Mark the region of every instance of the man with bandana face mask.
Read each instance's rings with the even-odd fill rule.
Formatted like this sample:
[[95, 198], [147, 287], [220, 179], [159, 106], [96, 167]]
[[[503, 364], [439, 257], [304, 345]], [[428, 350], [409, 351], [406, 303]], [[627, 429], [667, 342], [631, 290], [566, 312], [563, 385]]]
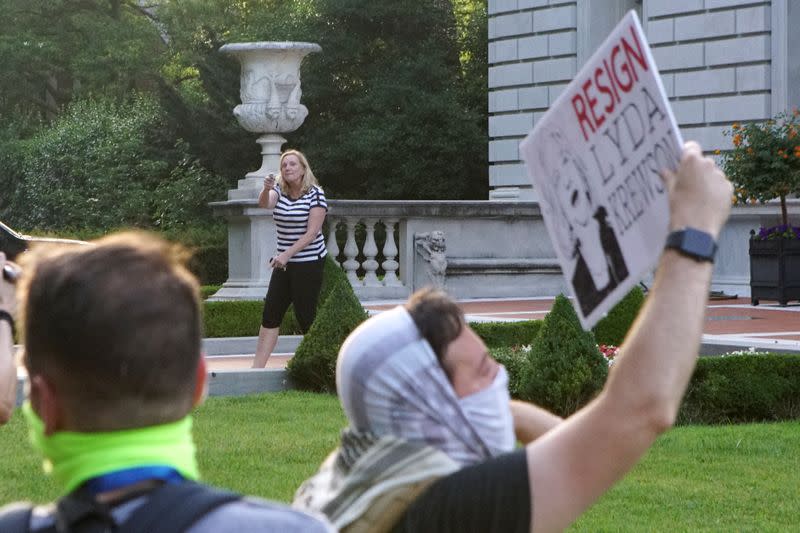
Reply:
[[[486, 345], [464, 321], [462, 310], [443, 291], [430, 288], [416, 292], [406, 304], [372, 318], [356, 330], [342, 346], [337, 365], [337, 389], [350, 425], [342, 434], [342, 445], [324, 464], [319, 474], [305, 483], [294, 498], [297, 507], [324, 512], [338, 528], [348, 531], [388, 531], [412, 498], [426, 488], [434, 479], [512, 452], [518, 439], [526, 444], [561, 422], [561, 418], [530, 404], [511, 400], [508, 390], [508, 373], [489, 354]], [[469, 490], [470, 486], [498, 491], [504, 500], [528, 498], [513, 482], [499, 477], [500, 484], [487, 484], [477, 476], [457, 490]], [[506, 460], [509, 469], [524, 469], [524, 455], [517, 453]], [[453, 531], [470, 531], [470, 525], [453, 515]], [[507, 531], [512, 522], [500, 521], [498, 531]], [[477, 530], [486, 530], [476, 523]]]
[[[526, 411], [527, 425], [513, 402], [509, 403], [506, 372], [488, 354], [484, 344], [463, 320], [454, 303], [440, 293], [427, 291], [413, 295], [407, 305], [379, 314], [357, 328], [342, 346], [337, 363], [337, 389], [349, 424], [342, 434], [341, 445], [297, 491], [294, 506], [324, 512], [340, 531], [401, 532], [534, 532], [563, 530], [633, 467], [661, 433], [671, 428], [696, 362], [712, 269], [712, 256], [669, 243], [661, 257], [649, 297], [621, 347], [604, 388], [594, 400], [560, 424], [540, 411]], [[705, 237], [713, 244], [728, 216], [732, 186], [710, 158], [704, 158], [698, 144], [687, 142], [677, 173], [665, 172], [663, 178], [670, 193], [670, 229]], [[525, 447], [514, 450], [514, 429]]]

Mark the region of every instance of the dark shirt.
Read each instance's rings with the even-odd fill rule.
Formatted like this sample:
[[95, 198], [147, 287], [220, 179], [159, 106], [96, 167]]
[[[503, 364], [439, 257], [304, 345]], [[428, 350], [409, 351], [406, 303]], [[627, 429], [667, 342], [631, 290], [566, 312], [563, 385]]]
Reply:
[[531, 503], [526, 450], [522, 449], [496, 457], [482, 463], [466, 467], [433, 483], [409, 508], [393, 529], [393, 533], [412, 532], [504, 533], [529, 532], [531, 523]]

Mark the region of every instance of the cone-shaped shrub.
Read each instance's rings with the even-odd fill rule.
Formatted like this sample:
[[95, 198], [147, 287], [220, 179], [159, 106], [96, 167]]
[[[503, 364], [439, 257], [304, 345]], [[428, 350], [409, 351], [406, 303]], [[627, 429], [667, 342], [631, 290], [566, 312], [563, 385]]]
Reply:
[[[318, 311], [327, 299], [333, 288], [337, 283], [341, 283], [342, 280], [347, 281], [346, 276], [341, 267], [328, 255], [325, 260], [322, 286], [321, 287], [318, 302]], [[284, 335], [301, 334], [303, 333], [294, 311], [293, 305], [290, 305], [280, 326], [280, 334]]]
[[597, 348], [593, 334], [583, 330], [572, 306], [565, 296], [559, 295], [556, 299], [552, 309], [545, 318], [539, 334], [528, 355], [530, 362], [522, 378], [520, 394], [522, 398], [542, 406], [561, 416], [568, 416], [589, 401], [602, 387], [607, 376], [608, 368], [606, 361]]
[[334, 263], [330, 261], [334, 268], [329, 270], [326, 265], [325, 279], [327, 293], [324, 301], [321, 300], [314, 323], [304, 337], [286, 368], [295, 387], [312, 391], [335, 392], [335, 369], [339, 348], [349, 334], [362, 322], [367, 318], [367, 314], [361, 305], [343, 271]]
[[597, 343], [618, 346], [622, 343], [627, 333], [638, 314], [644, 301], [644, 294], [640, 287], [636, 286], [619, 302], [610, 310], [606, 316], [595, 325], [593, 331]]

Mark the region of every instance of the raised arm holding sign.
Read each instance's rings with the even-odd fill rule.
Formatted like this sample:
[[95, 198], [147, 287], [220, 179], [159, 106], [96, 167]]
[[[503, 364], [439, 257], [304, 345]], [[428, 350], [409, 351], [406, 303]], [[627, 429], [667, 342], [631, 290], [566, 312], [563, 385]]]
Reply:
[[[711, 274], [711, 262], [684, 249], [663, 249], [668, 229], [689, 229], [714, 241], [728, 216], [732, 187], [711, 159], [704, 158], [698, 144], [680, 145], [667, 103], [653, 87], [655, 66], [635, 20], [630, 14], [593, 59], [598, 66], [569, 86], [556, 113], [544, 118], [526, 147], [550, 232], [588, 322], [660, 257], [654, 285], [640, 314], [620, 349], [604, 389], [592, 402], [564, 421], [539, 412], [528, 412], [525, 425], [509, 400], [507, 375], [465, 320], [461, 309], [442, 292], [416, 292], [405, 305], [372, 317], [352, 332], [341, 348], [337, 362], [337, 391], [348, 422], [339, 447], [297, 491], [294, 506], [325, 513], [340, 531], [440, 533], [562, 531], [637, 463], [659, 434], [671, 427], [696, 361]], [[515, 449], [514, 436], [527, 444]]]

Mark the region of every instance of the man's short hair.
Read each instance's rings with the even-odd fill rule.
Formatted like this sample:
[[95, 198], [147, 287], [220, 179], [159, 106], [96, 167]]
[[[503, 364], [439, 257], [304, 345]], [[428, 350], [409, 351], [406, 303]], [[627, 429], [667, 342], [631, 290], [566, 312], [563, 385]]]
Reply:
[[92, 245], [32, 250], [24, 262], [24, 276], [20, 284], [26, 367], [30, 375], [43, 375], [52, 383], [68, 411], [74, 431], [118, 430], [165, 423], [182, 418], [192, 409], [200, 351], [201, 328], [198, 283], [184, 265], [188, 255], [183, 249], [146, 233], [127, 232], [100, 239]]
[[443, 290], [434, 288], [424, 288], [412, 294], [405, 306], [421, 335], [430, 344], [441, 364], [448, 345], [460, 335], [464, 325], [464, 314], [458, 306]]

